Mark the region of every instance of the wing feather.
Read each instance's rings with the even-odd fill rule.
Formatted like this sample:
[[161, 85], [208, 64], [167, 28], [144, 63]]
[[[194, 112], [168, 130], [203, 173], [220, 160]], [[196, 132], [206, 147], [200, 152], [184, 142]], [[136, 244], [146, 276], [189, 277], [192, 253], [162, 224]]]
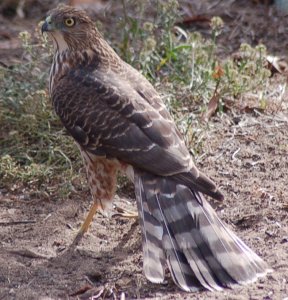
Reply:
[[[61, 78], [52, 94], [52, 99], [57, 113], [60, 117], [64, 125], [71, 134], [84, 149], [95, 154], [105, 155], [109, 158], [116, 158], [135, 167], [145, 170], [157, 175], [166, 176], [172, 176], [176, 174], [191, 174], [187, 177], [193, 187], [216, 198], [220, 198], [216, 191], [216, 186], [206, 177], [199, 172], [194, 165], [190, 155], [175, 125], [159, 99], [156, 92], [147, 81], [147, 92], [144, 84], [135, 86], [126, 78], [120, 76], [112, 71], [104, 73], [98, 70], [89, 73], [82, 70], [71, 70], [71, 72]], [[151, 100], [146, 100], [149, 96], [156, 101], [153, 105]], [[70, 97], [63, 97], [67, 89]], [[81, 96], [78, 94], [81, 89]]]

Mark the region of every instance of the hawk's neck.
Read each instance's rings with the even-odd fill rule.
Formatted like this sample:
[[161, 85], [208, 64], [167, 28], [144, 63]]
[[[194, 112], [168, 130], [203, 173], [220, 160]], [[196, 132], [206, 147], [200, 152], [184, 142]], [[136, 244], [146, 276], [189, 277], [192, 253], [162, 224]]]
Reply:
[[68, 48], [62, 51], [57, 50], [54, 55], [52, 66], [50, 72], [50, 78], [49, 89], [50, 95], [54, 87], [54, 83], [60, 78], [64, 76], [68, 73], [73, 70], [80, 69], [84, 70], [84, 69], [88, 72], [93, 71], [97, 69], [101, 69], [105, 71], [112, 69], [116, 70], [122, 63], [122, 61], [118, 55], [114, 51], [105, 40], [99, 38], [97, 44], [93, 45], [89, 48], [81, 50], [71, 50]]

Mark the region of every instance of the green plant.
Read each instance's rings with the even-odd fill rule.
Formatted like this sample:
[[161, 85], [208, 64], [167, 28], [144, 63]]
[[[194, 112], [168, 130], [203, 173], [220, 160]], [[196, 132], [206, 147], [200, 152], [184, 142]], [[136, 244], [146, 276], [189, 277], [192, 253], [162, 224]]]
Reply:
[[[11, 68], [5, 67], [0, 67], [2, 81], [2, 85], [0, 103], [0, 124], [1, 128], [0, 151], [0, 178], [1, 186], [9, 189], [24, 185], [28, 187], [44, 189], [47, 184], [58, 180], [59, 186], [65, 181], [65, 177], [71, 177], [73, 173], [71, 160], [78, 160], [78, 153], [71, 139], [65, 134], [58, 118], [53, 112], [46, 90], [47, 81], [49, 72], [49, 66], [51, 62], [51, 55], [49, 55], [49, 49], [46, 44], [46, 40], [36, 34], [36, 42], [33, 42], [31, 35], [27, 32], [23, 32], [19, 34], [23, 47], [23, 61], [15, 65]], [[42, 49], [46, 49], [45, 53]]]
[[[123, 32], [122, 40], [118, 41], [118, 48], [127, 61], [139, 69], [157, 88], [161, 92], [166, 103], [178, 126], [186, 138], [188, 145], [202, 144], [197, 142], [200, 137], [191, 128], [203, 126], [195, 122], [204, 110], [216, 91], [220, 101], [219, 110], [222, 111], [222, 100], [228, 98], [238, 102], [244, 94], [251, 91], [261, 93], [265, 92], [270, 74], [266, 67], [266, 49], [262, 44], [254, 48], [248, 45], [241, 45], [239, 52], [241, 59], [230, 57], [220, 60], [217, 54], [218, 50], [218, 37], [221, 33], [224, 24], [220, 17], [211, 18], [211, 38], [205, 39], [197, 32], [185, 31], [175, 24], [179, 15], [177, 1], [157, 1], [147, 2], [143, 1], [138, 7], [134, 7], [133, 13], [128, 14], [128, 3], [133, 7], [136, 1], [128, 1], [122, 0], [125, 18], [118, 24]], [[259, 99], [259, 105], [263, 106], [263, 100]]]

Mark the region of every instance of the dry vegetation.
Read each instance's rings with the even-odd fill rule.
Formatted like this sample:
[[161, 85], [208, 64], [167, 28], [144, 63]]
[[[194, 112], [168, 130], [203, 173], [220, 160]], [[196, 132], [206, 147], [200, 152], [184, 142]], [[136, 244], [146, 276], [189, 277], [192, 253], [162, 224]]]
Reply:
[[[288, 37], [288, 19], [278, 15], [274, 7], [251, 3], [246, 8], [238, 1], [149, 1], [108, 2], [109, 14], [105, 10], [106, 1], [96, 1], [103, 5], [92, 13], [97, 23], [121, 57], [140, 70], [160, 91], [199, 166], [218, 182], [224, 191], [227, 200], [217, 208], [223, 219], [271, 264], [275, 271], [270, 277], [242, 290], [234, 299], [283, 299], [288, 296], [287, 282], [288, 202], [287, 176], [288, 162], [288, 137], [287, 49], [283, 53]], [[107, 293], [98, 296], [104, 298], [114, 297], [108, 290], [112, 288], [117, 298], [123, 291], [128, 298], [152, 298], [157, 296], [170, 299], [189, 296], [178, 291], [169, 280], [168, 287], [149, 284], [141, 274], [141, 249], [138, 228], [132, 221], [97, 217], [89, 233], [72, 258], [63, 252], [70, 244], [89, 204], [90, 198], [80, 158], [72, 139], [67, 136], [51, 107], [47, 93], [47, 83], [52, 51], [44, 37], [40, 36], [38, 23], [44, 10], [53, 7], [54, 2], [27, 1], [22, 10], [24, 20], [16, 15], [19, 0], [12, 5], [6, 1], [0, 5], [0, 76], [1, 80], [0, 109], [0, 237], [0, 299], [38, 299], [42, 296], [64, 299], [88, 284], [87, 291], [95, 295], [105, 286]], [[131, 185], [120, 177], [116, 203], [131, 208]], [[204, 299], [232, 299], [233, 291], [213, 295], [202, 293], [194, 297]], [[29, 6], [33, 2], [34, 15], [29, 14]], [[272, 61], [270, 56], [278, 56], [279, 62]]]

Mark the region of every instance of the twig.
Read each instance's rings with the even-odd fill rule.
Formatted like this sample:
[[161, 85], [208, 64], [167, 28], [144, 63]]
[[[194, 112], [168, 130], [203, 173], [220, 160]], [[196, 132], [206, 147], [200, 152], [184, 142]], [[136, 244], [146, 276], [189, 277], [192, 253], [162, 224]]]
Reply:
[[232, 160], [235, 160], [236, 158], [237, 153], [241, 150], [240, 146], [233, 154], [232, 156]]
[[33, 277], [35, 278], [31, 278], [33, 279], [29, 281], [26, 287], [28, 287], [35, 281], [36, 277]]
[[34, 220], [23, 220], [21, 221], [16, 221], [4, 222], [0, 222], [0, 226], [11, 226], [15, 225], [28, 224], [32, 224], [37, 222]]
[[28, 249], [14, 249], [12, 250], [8, 250], [9, 253], [18, 255], [29, 258], [45, 259], [49, 259], [51, 257], [43, 255], [34, 252]]
[[43, 221], [45, 221], [49, 218], [50, 218], [52, 214], [50, 212], [44, 219]]

